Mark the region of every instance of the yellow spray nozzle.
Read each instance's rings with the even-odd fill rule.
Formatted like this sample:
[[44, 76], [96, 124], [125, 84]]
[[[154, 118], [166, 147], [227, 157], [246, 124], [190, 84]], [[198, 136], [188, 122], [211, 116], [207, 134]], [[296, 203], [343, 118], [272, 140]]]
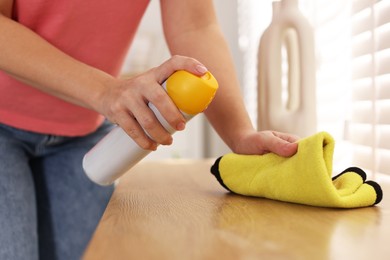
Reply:
[[174, 72], [167, 80], [166, 83], [166, 89], [168, 94], [173, 101], [180, 110], [188, 114], [193, 115], [197, 114], [204, 111], [212, 101], [218, 88], [218, 82], [210, 72], [206, 72], [203, 76], [197, 76], [183, 70]]

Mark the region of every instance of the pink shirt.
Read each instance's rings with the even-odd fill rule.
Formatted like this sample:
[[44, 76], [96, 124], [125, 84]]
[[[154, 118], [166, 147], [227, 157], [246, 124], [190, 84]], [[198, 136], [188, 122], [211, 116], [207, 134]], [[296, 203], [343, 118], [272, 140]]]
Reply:
[[[100, 69], [114, 76], [118, 75], [127, 52], [142, 17], [150, 0], [116, 0], [112, 1], [98, 0], [14, 0], [14, 8], [13, 19], [34, 31], [62, 51], [87, 64]], [[96, 112], [74, 105], [44, 93], [20, 82], [0, 71], [0, 122], [18, 128], [35, 132], [48, 134], [70, 136], [80, 136], [93, 132], [102, 122], [104, 118]]]

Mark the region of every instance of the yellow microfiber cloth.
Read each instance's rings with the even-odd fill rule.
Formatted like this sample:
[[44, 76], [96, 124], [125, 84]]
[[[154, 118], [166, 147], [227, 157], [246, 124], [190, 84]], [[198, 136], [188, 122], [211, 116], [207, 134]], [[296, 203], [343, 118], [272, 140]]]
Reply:
[[344, 208], [353, 208], [371, 206], [379, 203], [382, 199], [382, 191], [380, 185], [373, 181], [366, 181], [366, 174], [362, 169], [355, 167], [349, 168], [332, 178], [333, 155], [335, 142], [331, 135], [325, 132], [321, 132], [299, 141], [297, 153], [291, 157], [282, 157], [272, 153], [261, 155], [242, 155], [231, 153], [225, 155], [217, 159], [211, 169], [220, 184], [230, 191], [242, 195], [259, 197], [314, 206]]

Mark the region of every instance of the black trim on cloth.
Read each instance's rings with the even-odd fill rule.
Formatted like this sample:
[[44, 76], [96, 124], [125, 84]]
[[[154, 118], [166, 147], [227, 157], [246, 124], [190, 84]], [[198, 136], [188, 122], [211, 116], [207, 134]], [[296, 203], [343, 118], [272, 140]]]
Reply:
[[232, 192], [224, 183], [220, 175], [219, 166], [219, 164], [222, 158], [222, 157], [223, 156], [219, 157], [211, 167], [210, 171], [216, 178], [221, 185], [227, 190], [231, 192]]

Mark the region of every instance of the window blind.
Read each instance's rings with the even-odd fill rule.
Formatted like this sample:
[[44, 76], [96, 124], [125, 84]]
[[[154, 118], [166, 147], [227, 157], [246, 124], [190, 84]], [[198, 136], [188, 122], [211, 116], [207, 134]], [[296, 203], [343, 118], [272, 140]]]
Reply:
[[351, 7], [351, 59], [352, 63], [351, 72], [351, 110], [348, 128], [348, 133], [347, 137], [353, 146], [353, 153], [352, 162], [364, 168], [374, 175], [377, 173], [384, 173], [390, 175], [390, 15], [390, 1], [362, 0], [353, 0]]

